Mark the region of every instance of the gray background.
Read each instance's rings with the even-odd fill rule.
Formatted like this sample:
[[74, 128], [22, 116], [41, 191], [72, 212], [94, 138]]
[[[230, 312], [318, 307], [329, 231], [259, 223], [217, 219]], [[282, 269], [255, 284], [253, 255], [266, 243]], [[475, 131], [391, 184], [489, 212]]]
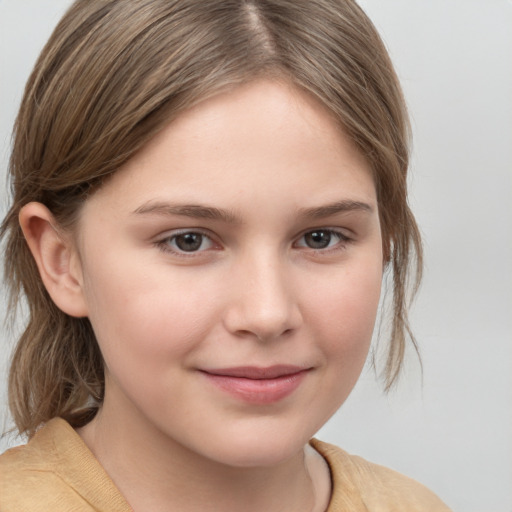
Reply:
[[[421, 345], [424, 367], [423, 384], [418, 364], [412, 355], [398, 390], [385, 397], [369, 367], [364, 374], [342, 410], [319, 432], [319, 437], [420, 480], [441, 496], [457, 512], [512, 512], [512, 205], [512, 1], [504, 0], [364, 0], [360, 1], [384, 37], [401, 78], [411, 112], [415, 137], [411, 184], [411, 201], [424, 235], [427, 268], [423, 286], [413, 312], [414, 327]], [[0, 169], [5, 174], [11, 127], [24, 85], [37, 54], [70, 0], [0, 0]], [[5, 374], [12, 338], [3, 328], [0, 362], [0, 431], [10, 425], [5, 401]], [[18, 441], [7, 438], [0, 440], [0, 452]], [[5, 193], [2, 197], [2, 214], [6, 209]], [[5, 311], [5, 297], [0, 304]]]

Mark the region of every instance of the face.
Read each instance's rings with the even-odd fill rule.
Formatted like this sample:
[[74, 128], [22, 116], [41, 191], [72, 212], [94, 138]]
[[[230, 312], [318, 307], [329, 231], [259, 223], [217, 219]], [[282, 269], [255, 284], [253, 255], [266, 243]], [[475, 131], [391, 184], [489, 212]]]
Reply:
[[309, 96], [287, 84], [261, 80], [214, 97], [183, 114], [156, 137], [85, 203], [79, 223], [77, 241], [84, 299], [106, 364], [106, 394], [102, 414], [115, 411], [115, 417], [126, 425], [134, 425], [208, 459], [238, 466], [272, 465], [299, 452], [305, 444], [347, 398], [360, 373], [368, 351], [379, 299], [383, 264], [382, 245], [375, 189], [368, 165], [325, 110]]

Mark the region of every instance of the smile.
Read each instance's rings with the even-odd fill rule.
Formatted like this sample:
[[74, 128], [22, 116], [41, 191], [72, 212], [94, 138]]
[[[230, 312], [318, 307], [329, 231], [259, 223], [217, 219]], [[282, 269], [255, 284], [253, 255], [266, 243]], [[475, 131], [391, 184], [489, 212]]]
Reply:
[[296, 366], [284, 365], [278, 365], [266, 368], [252, 367], [239, 367], [201, 371], [211, 383], [221, 390], [247, 403], [262, 405], [276, 403], [293, 393], [298, 388], [310, 369]]

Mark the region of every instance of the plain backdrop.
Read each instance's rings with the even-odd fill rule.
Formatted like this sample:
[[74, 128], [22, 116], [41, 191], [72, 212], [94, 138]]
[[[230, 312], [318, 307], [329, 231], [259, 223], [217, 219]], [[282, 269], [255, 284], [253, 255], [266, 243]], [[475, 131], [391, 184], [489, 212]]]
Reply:
[[[414, 143], [411, 182], [411, 202], [424, 235], [426, 267], [423, 285], [413, 312], [413, 324], [421, 346], [424, 370], [422, 379], [416, 359], [410, 353], [407, 369], [398, 388], [388, 396], [384, 395], [370, 367], [365, 370], [354, 392], [337, 415], [319, 432], [319, 437], [419, 480], [431, 488], [457, 512], [512, 512], [512, 75], [512, 2], [508, 0], [364, 0], [360, 1], [380, 31], [388, 47], [404, 87], [413, 123]], [[0, 0], [0, 166], [2, 178], [6, 171], [11, 128], [25, 82], [38, 54], [70, 0]], [[0, 431], [10, 427], [5, 395], [6, 368], [13, 341], [4, 328], [0, 341]], [[21, 441], [7, 437], [0, 441], [0, 451]], [[2, 187], [2, 214], [6, 209], [6, 187]], [[5, 290], [0, 305], [5, 310]]]

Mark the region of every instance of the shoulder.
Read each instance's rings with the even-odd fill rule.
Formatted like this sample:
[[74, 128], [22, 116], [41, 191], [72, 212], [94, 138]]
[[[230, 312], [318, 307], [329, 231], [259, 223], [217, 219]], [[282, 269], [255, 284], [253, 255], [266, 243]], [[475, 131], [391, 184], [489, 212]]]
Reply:
[[65, 510], [69, 512], [85, 512], [95, 510], [127, 510], [126, 505], [102, 468], [69, 424], [60, 418], [56, 418], [47, 423], [27, 444], [10, 449], [0, 456], [0, 511], [48, 512], [50, 510]]
[[[34, 436], [28, 444], [10, 449], [0, 456], [0, 507], [2, 511], [26, 510], [30, 512], [42, 510], [46, 507], [50, 507], [56, 510], [63, 505], [62, 497], [66, 492], [64, 483], [58, 476], [56, 469], [59, 463], [59, 455], [53, 440], [53, 435], [48, 435], [56, 429], [60, 430], [60, 425], [54, 420]], [[49, 496], [41, 503], [41, 496]]]
[[330, 468], [333, 488], [330, 507], [327, 512], [335, 512], [348, 509], [372, 512], [396, 512], [400, 511], [415, 512], [450, 512], [449, 508], [432, 492], [424, 486], [414, 480], [388, 468], [367, 461], [360, 457], [351, 455], [336, 446], [316, 440], [312, 440], [311, 444], [326, 460]]

